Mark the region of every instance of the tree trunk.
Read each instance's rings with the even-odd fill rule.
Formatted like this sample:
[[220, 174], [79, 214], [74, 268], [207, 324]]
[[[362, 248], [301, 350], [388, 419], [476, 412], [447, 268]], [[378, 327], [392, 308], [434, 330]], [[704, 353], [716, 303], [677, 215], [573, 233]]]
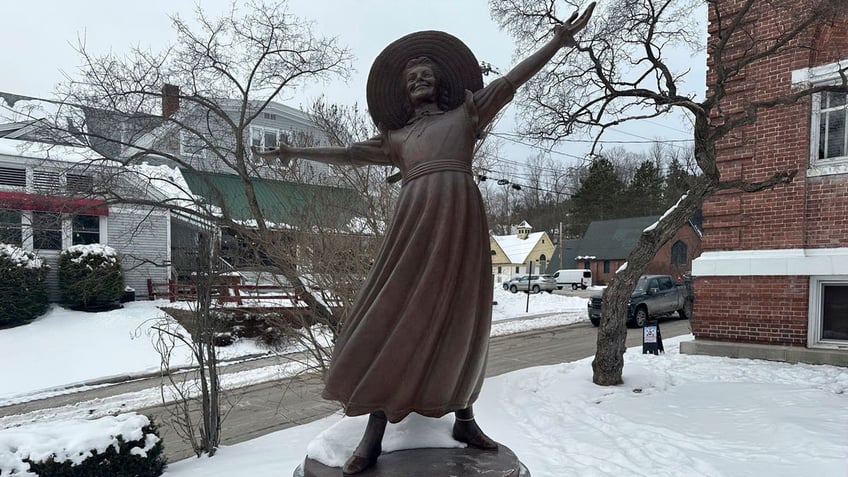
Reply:
[[703, 176], [693, 186], [691, 190], [651, 228], [643, 231], [636, 245], [629, 255], [626, 268], [617, 272], [604, 293], [602, 315], [598, 331], [596, 355], [592, 363], [594, 383], [602, 386], [622, 384], [626, 333], [626, 320], [628, 303], [636, 283], [660, 248], [673, 237], [703, 203], [716, 189], [715, 183]]

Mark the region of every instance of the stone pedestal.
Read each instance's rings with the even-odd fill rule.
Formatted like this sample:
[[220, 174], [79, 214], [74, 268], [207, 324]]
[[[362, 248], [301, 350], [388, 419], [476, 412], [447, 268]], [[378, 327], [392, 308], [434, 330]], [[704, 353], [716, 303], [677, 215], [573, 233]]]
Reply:
[[[403, 450], [382, 454], [375, 465], [361, 474], [356, 477], [431, 477], [495, 475], [501, 477], [530, 477], [530, 473], [511, 450], [500, 443], [498, 451], [487, 451], [471, 448], [427, 448]], [[342, 473], [340, 467], [330, 467], [308, 458], [305, 462], [295, 470], [294, 477], [341, 477]]]

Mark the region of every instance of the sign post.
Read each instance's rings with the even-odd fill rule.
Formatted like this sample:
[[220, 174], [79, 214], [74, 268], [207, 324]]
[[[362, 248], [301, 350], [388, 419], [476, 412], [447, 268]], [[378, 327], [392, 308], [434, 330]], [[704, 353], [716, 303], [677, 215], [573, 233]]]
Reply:
[[643, 328], [643, 354], [651, 353], [657, 356], [660, 352], [664, 353], [664, 349], [662, 341], [661, 333], [658, 321], [655, 319], [649, 319], [645, 324]]
[[529, 271], [526, 294], [527, 292], [525, 311], [526, 314], [529, 310], [529, 305], [530, 285], [532, 281], [533, 280], [531, 280], [533, 272], [533, 262], [531, 259], [529, 266]]

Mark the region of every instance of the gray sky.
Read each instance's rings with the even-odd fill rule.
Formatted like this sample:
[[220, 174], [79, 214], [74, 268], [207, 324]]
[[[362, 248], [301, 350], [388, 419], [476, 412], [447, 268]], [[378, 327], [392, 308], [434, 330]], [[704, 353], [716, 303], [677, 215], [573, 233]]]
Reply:
[[[3, 72], [0, 76], [0, 90], [24, 95], [46, 97], [63, 78], [61, 71], [72, 73], [78, 64], [78, 57], [73, 48], [78, 38], [84, 38], [88, 48], [96, 52], [122, 52], [135, 45], [158, 50], [173, 42], [175, 37], [168, 15], [176, 12], [186, 19], [193, 18], [194, 3], [189, 1], [159, 0], [128, 1], [122, 0], [0, 0], [0, 10], [4, 19], [0, 34], [0, 64]], [[433, 29], [446, 31], [462, 39], [480, 60], [490, 62], [503, 73], [513, 65], [513, 43], [508, 34], [499, 30], [490, 17], [487, 0], [289, 0], [290, 12], [308, 21], [313, 21], [316, 33], [335, 36], [354, 53], [356, 71], [347, 83], [340, 79], [329, 83], [291, 92], [283, 102], [296, 107], [307, 105], [323, 92], [331, 102], [365, 105], [365, 80], [372, 61], [385, 45], [404, 34], [419, 30]], [[657, 120], [629, 126], [620, 133], [606, 135], [605, 140], [638, 141], [649, 139], [688, 139], [687, 127], [678, 119], [665, 121]], [[506, 142], [499, 154], [518, 164], [537, 150]], [[695, 92], [703, 88], [703, 57], [692, 59], [684, 56], [683, 61], [692, 62], [691, 87]], [[579, 143], [571, 143], [559, 147], [554, 157], [573, 164], [569, 156], [582, 156], [587, 148]], [[214, 16], [229, 7], [230, 0], [201, 0], [199, 5]], [[510, 133], [515, 129], [514, 111], [510, 107], [497, 127], [499, 132]], [[646, 146], [633, 144], [624, 146], [635, 150]]]

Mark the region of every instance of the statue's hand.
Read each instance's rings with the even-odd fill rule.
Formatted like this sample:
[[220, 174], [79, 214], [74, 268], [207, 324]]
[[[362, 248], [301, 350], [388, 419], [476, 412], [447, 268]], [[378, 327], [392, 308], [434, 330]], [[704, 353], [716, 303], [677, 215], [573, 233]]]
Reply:
[[262, 158], [266, 165], [280, 165], [284, 166], [288, 165], [292, 158], [291, 148], [284, 144], [280, 144], [277, 148], [263, 151], [255, 146], [250, 147], [252, 152], [255, 156]]
[[587, 25], [590, 18], [596, 5], [596, 2], [592, 2], [578, 19], [579, 10], [576, 10], [567, 21], [554, 27], [554, 31], [556, 35], [562, 37], [563, 41], [563, 46], [575, 46], [576, 42], [574, 35], [583, 29]]

